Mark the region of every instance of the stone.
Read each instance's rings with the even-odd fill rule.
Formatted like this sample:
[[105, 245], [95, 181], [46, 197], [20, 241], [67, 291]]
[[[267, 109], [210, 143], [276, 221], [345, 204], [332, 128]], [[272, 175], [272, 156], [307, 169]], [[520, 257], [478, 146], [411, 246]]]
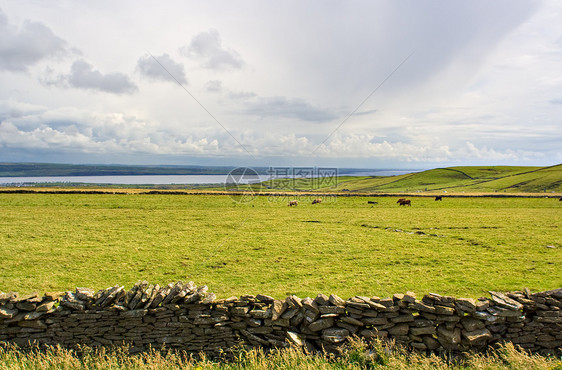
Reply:
[[286, 335], [289, 342], [295, 344], [299, 346], [303, 346], [303, 339], [301, 335], [291, 331], [287, 331]]
[[364, 329], [359, 332], [359, 336], [367, 339], [380, 338], [385, 338], [389, 335], [387, 331], [382, 331], [375, 328], [371, 328], [373, 329]]
[[36, 303], [34, 303], [27, 301], [21, 301], [16, 303], [16, 307], [21, 310], [28, 311], [34, 311], [36, 308]]
[[488, 291], [491, 296], [492, 301], [497, 305], [511, 310], [521, 310], [523, 307], [523, 305], [515, 300], [508, 297], [502, 293], [492, 291]]
[[416, 299], [416, 294], [413, 292], [409, 291], [404, 295], [402, 300], [409, 303], [414, 303]]
[[435, 314], [438, 315], [454, 315], [455, 311], [454, 308], [449, 307], [445, 306], [436, 305], [434, 306], [435, 310]]
[[447, 329], [444, 325], [440, 325], [437, 330], [437, 333], [438, 337], [443, 338], [447, 343], [452, 344], [456, 344], [460, 343], [461, 339], [461, 329], [459, 328], [451, 329]]
[[410, 331], [410, 334], [418, 336], [423, 335], [432, 335], [436, 333], [436, 328], [433, 326], [428, 326], [426, 327], [411, 327], [409, 333]]
[[145, 316], [148, 312], [148, 310], [146, 309], [138, 309], [134, 310], [131, 310], [119, 313], [121, 317], [130, 318], [136, 318]]
[[409, 330], [409, 325], [407, 324], [398, 324], [388, 329], [388, 333], [393, 336], [404, 336], [408, 334]]
[[361, 321], [362, 322], [366, 325], [384, 325], [388, 324], [388, 319], [383, 317], [376, 317], [374, 318], [368, 317], [366, 318], [362, 318]]
[[345, 312], [346, 312], [344, 307], [336, 306], [319, 306], [319, 312], [322, 314], [345, 314]]
[[29, 312], [24, 315], [23, 319], [25, 320], [29, 320], [29, 321], [38, 319], [39, 318], [45, 314], [45, 312], [44, 312], [32, 311], [34, 312]]
[[481, 345], [486, 343], [492, 336], [491, 332], [488, 329], [484, 328], [480, 328], [482, 329], [477, 329], [472, 331], [468, 331], [466, 330], [462, 331], [462, 336], [466, 338], [472, 346], [473, 345]]
[[476, 311], [476, 301], [472, 298], [457, 298], [455, 302], [455, 306], [457, 310], [463, 311], [466, 312], [471, 313]]
[[14, 316], [18, 314], [19, 310], [14, 308], [15, 309], [9, 309], [3, 306], [1, 306], [0, 309], [0, 319], [10, 319], [14, 317]]
[[341, 307], [345, 307], [346, 302], [341, 298], [338, 296], [334, 294], [331, 294], [329, 298], [329, 302], [336, 306]]
[[315, 299], [313, 300], [319, 305], [327, 305], [331, 302], [329, 302], [329, 297], [323, 294], [319, 293]]
[[89, 288], [85, 288], [77, 287], [75, 291], [75, 295], [77, 299], [88, 302], [89, 301], [93, 300], [94, 295], [94, 291], [93, 290]]
[[485, 328], [485, 324], [482, 320], [478, 320], [473, 318], [464, 318], [460, 321], [466, 331], [472, 331]]
[[334, 320], [331, 318], [322, 318], [312, 323], [308, 326], [308, 329], [314, 332], [322, 330], [330, 327], [334, 325]]
[[301, 302], [304, 308], [306, 308], [306, 309], [314, 312], [319, 313], [319, 309], [318, 305], [315, 301], [308, 297], [304, 299]]
[[434, 313], [436, 312], [436, 308], [431, 305], [425, 303], [421, 301], [416, 300], [411, 304], [409, 306], [410, 308], [419, 311], [423, 312]]
[[422, 339], [423, 343], [426, 345], [427, 349], [431, 350], [435, 350], [440, 347], [440, 343], [432, 337], [428, 336], [423, 336]]
[[271, 310], [272, 310], [272, 314], [271, 318], [273, 321], [278, 320], [287, 308], [288, 306], [285, 302], [278, 300], [273, 300]]
[[46, 329], [48, 327], [47, 326], [43, 321], [39, 320], [33, 320], [31, 321], [19, 321], [17, 324], [18, 326], [26, 328], [42, 329]]
[[345, 323], [356, 326], [360, 327], [364, 326], [364, 323], [358, 320], [348, 316], [342, 316], [340, 320]]
[[413, 322], [414, 320], [414, 316], [411, 314], [403, 314], [396, 317], [391, 318], [390, 320], [395, 323]]
[[340, 343], [344, 341], [350, 336], [350, 332], [346, 329], [336, 328], [329, 328], [322, 331], [322, 339], [330, 343]]

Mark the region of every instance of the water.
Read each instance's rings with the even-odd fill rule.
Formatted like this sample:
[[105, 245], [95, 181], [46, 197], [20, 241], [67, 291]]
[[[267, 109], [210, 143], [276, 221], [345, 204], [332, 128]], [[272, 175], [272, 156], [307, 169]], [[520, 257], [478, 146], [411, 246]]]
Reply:
[[[57, 183], [70, 184], [75, 183], [98, 184], [141, 185], [167, 185], [174, 184], [178, 185], [197, 184], [223, 184], [228, 181], [230, 183], [242, 183], [255, 182], [258, 178], [250, 176], [247, 178], [234, 178], [226, 174], [224, 175], [139, 175], [117, 176], [63, 176], [41, 177], [0, 177], [0, 186], [20, 186], [26, 184], [49, 183]], [[414, 172], [410, 170], [375, 170], [350, 174], [341, 174], [338, 176], [391, 176]], [[259, 175], [259, 182], [270, 180], [270, 175]]]

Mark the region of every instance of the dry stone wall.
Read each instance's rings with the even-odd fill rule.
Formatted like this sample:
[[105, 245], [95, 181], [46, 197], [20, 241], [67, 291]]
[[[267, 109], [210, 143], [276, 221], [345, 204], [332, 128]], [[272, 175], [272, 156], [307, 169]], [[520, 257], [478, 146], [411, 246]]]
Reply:
[[511, 342], [529, 351], [541, 354], [562, 355], [562, 289], [536, 293], [527, 290], [507, 293], [490, 292], [490, 298], [470, 299], [429, 294], [419, 299], [411, 292], [387, 298], [357, 296], [344, 300], [337, 296], [320, 294], [313, 298], [300, 298], [293, 295], [281, 301], [262, 294], [218, 299], [203, 286], [199, 287], [192, 283], [171, 283], [163, 287], [142, 281], [127, 291], [123, 286], [116, 286], [96, 292], [86, 288], [77, 288], [72, 292], [37, 294], [21, 296], [16, 293], [0, 293], [0, 341], [13, 342], [25, 347], [33, 343], [59, 345], [71, 348], [78, 345], [96, 346], [129, 345], [132, 352], [165, 346], [195, 352], [204, 351], [210, 353], [243, 345], [267, 348], [295, 345], [304, 347], [308, 351], [326, 350], [336, 353], [353, 335], [368, 340], [376, 338], [391, 340], [417, 351], [450, 352], [481, 351], [498, 342]]

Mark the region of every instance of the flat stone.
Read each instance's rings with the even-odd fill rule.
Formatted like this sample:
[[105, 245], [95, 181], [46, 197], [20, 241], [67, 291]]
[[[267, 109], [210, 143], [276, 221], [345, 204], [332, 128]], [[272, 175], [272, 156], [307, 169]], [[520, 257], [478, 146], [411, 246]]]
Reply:
[[301, 301], [302, 305], [307, 309], [314, 312], [319, 313], [319, 308], [317, 303], [312, 299], [308, 297]]
[[319, 312], [322, 314], [343, 314], [345, 313], [345, 309], [344, 307], [336, 306], [319, 306]]
[[15, 309], [9, 309], [3, 306], [1, 307], [0, 308], [0, 319], [10, 319], [14, 317], [14, 316], [18, 314], [19, 310], [14, 308]]
[[462, 335], [469, 341], [471, 345], [479, 344], [483, 344], [487, 342], [492, 336], [492, 335], [489, 330], [485, 328], [475, 330], [471, 331], [462, 331]]
[[403, 314], [396, 317], [391, 318], [390, 320], [395, 323], [413, 322], [414, 320], [414, 316], [411, 314]]
[[345, 307], [346, 302], [341, 298], [338, 296], [334, 294], [331, 294], [329, 298], [330, 303], [334, 304], [333, 305], [341, 307]]
[[364, 323], [358, 320], [348, 316], [345, 316], [341, 318], [341, 321], [346, 323], [352, 325], [360, 327], [364, 326]]
[[455, 312], [454, 308], [449, 307], [445, 306], [436, 305], [434, 306], [435, 310], [435, 314], [438, 315], [453, 315]]
[[476, 311], [476, 301], [472, 298], [457, 298], [455, 302], [455, 306], [458, 310], [462, 310], [462, 311], [471, 313]]
[[36, 308], [36, 303], [34, 303], [26, 301], [21, 301], [16, 303], [16, 307], [21, 310], [28, 311], [34, 311]]
[[404, 336], [408, 334], [409, 330], [409, 325], [407, 324], [398, 324], [388, 329], [389, 334], [393, 336]]
[[433, 326], [429, 326], [425, 327], [411, 327], [410, 330], [410, 334], [418, 336], [421, 335], [432, 335], [436, 333], [436, 328]]
[[322, 318], [312, 323], [308, 326], [308, 329], [314, 332], [322, 330], [330, 327], [334, 325], [334, 320], [331, 318]]
[[478, 329], [482, 329], [485, 327], [485, 323], [481, 320], [476, 319], [472, 318], [462, 318], [461, 323], [465, 329], [465, 330], [470, 332]]
[[272, 314], [271, 319], [274, 321], [279, 319], [284, 312], [287, 308], [288, 306], [285, 302], [278, 300], [274, 300], [272, 303], [272, 308], [271, 306]]
[[432, 306], [421, 301], [415, 300], [415, 302], [408, 306], [415, 310], [423, 312], [434, 313], [436, 312], [436, 308]]
[[500, 292], [489, 291], [492, 301], [497, 305], [508, 309], [515, 310], [520, 310], [524, 307], [523, 306], [522, 304]]
[[291, 331], [287, 331], [286, 336], [287, 334], [287, 338], [290, 342], [299, 346], [303, 346], [303, 341], [302, 336], [296, 333]]
[[333, 343], [340, 343], [344, 341], [350, 336], [350, 332], [346, 329], [336, 328], [329, 328], [322, 331], [322, 339], [328, 342]]
[[133, 310], [122, 312], [120, 314], [121, 317], [132, 318], [142, 317], [146, 315], [148, 312], [148, 310], [146, 309], [136, 309], [138, 310]]
[[329, 303], [329, 297], [325, 295], [320, 293], [320, 294], [316, 295], [318, 296], [313, 300], [319, 305], [328, 305]]
[[444, 325], [440, 325], [437, 330], [437, 332], [438, 336], [444, 339], [447, 343], [452, 344], [456, 344], [460, 343], [461, 339], [461, 329], [459, 328], [451, 329], [447, 329]]

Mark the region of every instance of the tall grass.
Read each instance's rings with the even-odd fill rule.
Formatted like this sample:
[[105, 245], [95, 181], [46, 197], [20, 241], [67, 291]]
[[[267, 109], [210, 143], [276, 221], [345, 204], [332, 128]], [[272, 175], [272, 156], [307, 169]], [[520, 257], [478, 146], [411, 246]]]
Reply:
[[399, 348], [386, 347], [380, 342], [368, 343], [357, 341], [351, 343], [340, 356], [320, 354], [305, 354], [300, 348], [291, 348], [276, 350], [266, 353], [258, 349], [240, 349], [228, 357], [210, 358], [202, 354], [195, 356], [176, 351], [161, 351], [155, 350], [131, 356], [126, 347], [107, 349], [82, 348], [78, 351], [66, 349], [59, 347], [33, 348], [29, 350], [23, 350], [14, 345], [0, 342], [0, 369], [180, 369], [342, 369], [519, 369], [539, 369], [562, 370], [562, 361], [553, 357], [546, 357], [531, 355], [516, 348], [511, 344], [505, 344], [487, 354], [471, 354], [464, 357], [453, 358], [446, 356], [427, 355], [409, 352]]

